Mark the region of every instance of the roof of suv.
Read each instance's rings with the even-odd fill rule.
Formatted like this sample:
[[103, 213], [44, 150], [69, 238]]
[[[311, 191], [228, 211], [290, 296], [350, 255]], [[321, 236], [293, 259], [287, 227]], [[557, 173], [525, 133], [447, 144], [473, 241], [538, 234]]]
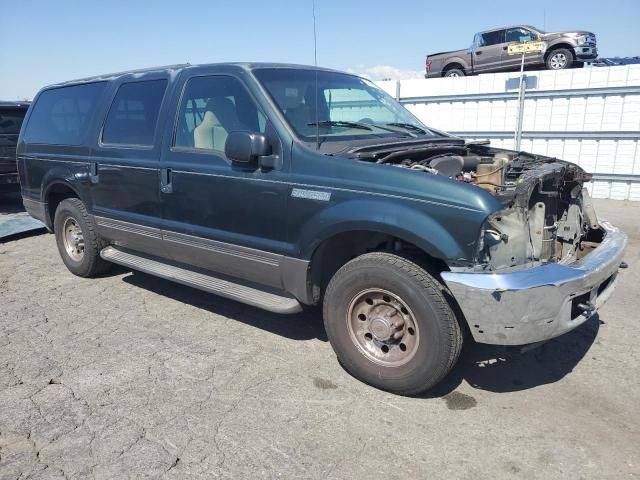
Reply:
[[86, 83], [96, 81], [113, 80], [126, 75], [138, 75], [161, 72], [177, 72], [187, 69], [197, 69], [209, 67], [218, 67], [234, 69], [246, 71], [261, 68], [273, 68], [315, 70], [340, 73], [344, 73], [337, 70], [321, 67], [293, 64], [278, 63], [258, 62], [239, 62], [237, 63], [222, 63], [200, 64], [192, 65], [188, 63], [154, 67], [105, 74], [73, 80], [63, 82], [47, 86], [47, 88], [82, 83]]

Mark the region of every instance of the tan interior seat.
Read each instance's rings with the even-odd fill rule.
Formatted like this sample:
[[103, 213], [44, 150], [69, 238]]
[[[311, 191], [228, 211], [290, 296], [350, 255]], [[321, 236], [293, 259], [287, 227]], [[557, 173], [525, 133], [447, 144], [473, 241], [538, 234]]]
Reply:
[[195, 148], [213, 149], [223, 151], [229, 132], [243, 129], [237, 117], [236, 106], [233, 101], [225, 97], [212, 97], [207, 103], [202, 123], [194, 129], [194, 144]]

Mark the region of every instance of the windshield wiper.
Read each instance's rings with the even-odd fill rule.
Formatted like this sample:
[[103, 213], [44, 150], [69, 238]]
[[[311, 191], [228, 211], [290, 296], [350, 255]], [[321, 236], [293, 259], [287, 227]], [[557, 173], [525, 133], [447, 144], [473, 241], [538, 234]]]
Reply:
[[397, 127], [422, 134], [426, 134], [427, 132], [423, 129], [415, 125], [407, 123], [395, 122], [389, 122], [391, 123], [386, 123], [385, 125]]
[[372, 130], [369, 126], [362, 124], [354, 122], [345, 121], [341, 121], [323, 120], [324, 121], [312, 122], [306, 124], [309, 126], [329, 126], [346, 127], [371, 131]]

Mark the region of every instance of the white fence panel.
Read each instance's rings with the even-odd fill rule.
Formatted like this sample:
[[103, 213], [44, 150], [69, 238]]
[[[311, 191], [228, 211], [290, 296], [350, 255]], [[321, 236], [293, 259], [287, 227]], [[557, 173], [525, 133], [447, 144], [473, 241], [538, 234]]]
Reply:
[[[589, 187], [595, 197], [617, 199], [640, 200], [640, 65], [575, 69], [556, 72], [548, 71], [526, 72], [528, 85], [525, 102], [522, 149], [575, 162], [594, 174], [594, 180]], [[397, 98], [411, 111], [427, 125], [471, 139], [490, 139], [493, 146], [513, 149], [517, 114], [517, 97], [518, 73], [497, 73], [471, 77], [404, 80], [377, 82], [385, 91]]]

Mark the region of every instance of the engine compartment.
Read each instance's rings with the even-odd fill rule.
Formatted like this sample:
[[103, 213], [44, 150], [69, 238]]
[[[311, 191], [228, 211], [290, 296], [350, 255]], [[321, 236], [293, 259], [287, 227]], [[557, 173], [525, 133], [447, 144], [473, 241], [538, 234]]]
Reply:
[[504, 205], [503, 209], [488, 218], [480, 235], [478, 253], [474, 270], [491, 271], [550, 262], [571, 262], [579, 256], [584, 242], [597, 241], [599, 226], [589, 195], [583, 184], [591, 179], [591, 175], [575, 164], [554, 158], [493, 148], [482, 144], [467, 143], [463, 145], [436, 145], [357, 155], [359, 159], [372, 161], [398, 168], [407, 168], [417, 173], [444, 176], [466, 184], [471, 188], [480, 188], [490, 193]]

